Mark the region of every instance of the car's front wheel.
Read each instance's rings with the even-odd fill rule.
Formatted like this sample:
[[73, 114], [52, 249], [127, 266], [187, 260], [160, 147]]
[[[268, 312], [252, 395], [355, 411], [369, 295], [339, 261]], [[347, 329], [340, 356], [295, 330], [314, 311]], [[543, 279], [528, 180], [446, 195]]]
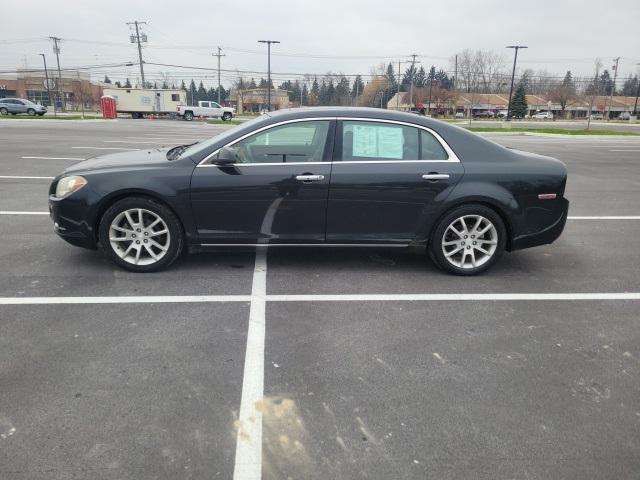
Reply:
[[232, 118], [232, 114], [229, 112], [225, 112], [222, 117], [222, 120], [225, 121], [230, 121]]
[[129, 197], [118, 201], [105, 212], [99, 224], [99, 239], [102, 247], [108, 255], [117, 265], [134, 272], [148, 272], [160, 270], [168, 266], [177, 259], [183, 249], [184, 239], [183, 231], [180, 221], [168, 207], [152, 199], [143, 197]]
[[30, 108], [27, 110], [27, 114], [30, 116], [34, 116], [36, 115], [36, 111], [34, 109]]
[[504, 250], [506, 243], [506, 229], [500, 216], [492, 209], [482, 205], [465, 205], [454, 209], [445, 215], [438, 223], [433, 231], [429, 246], [430, 256], [441, 269], [457, 275], [474, 275], [485, 271], [498, 260]]

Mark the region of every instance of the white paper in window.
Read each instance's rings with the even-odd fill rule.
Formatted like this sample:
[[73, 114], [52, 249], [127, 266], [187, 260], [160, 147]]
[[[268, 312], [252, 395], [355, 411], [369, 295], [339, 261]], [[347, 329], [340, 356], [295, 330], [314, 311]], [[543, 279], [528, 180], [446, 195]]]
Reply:
[[352, 154], [356, 157], [384, 158], [399, 159], [403, 159], [403, 135], [402, 128], [389, 126], [355, 124], [353, 127], [353, 137]]
[[373, 125], [365, 125], [355, 124], [353, 127], [353, 136], [352, 155], [358, 157], [378, 157], [377, 138], [377, 127]]
[[380, 158], [403, 159], [403, 133], [401, 127], [393, 127], [382, 126], [377, 127], [378, 145], [378, 154]]

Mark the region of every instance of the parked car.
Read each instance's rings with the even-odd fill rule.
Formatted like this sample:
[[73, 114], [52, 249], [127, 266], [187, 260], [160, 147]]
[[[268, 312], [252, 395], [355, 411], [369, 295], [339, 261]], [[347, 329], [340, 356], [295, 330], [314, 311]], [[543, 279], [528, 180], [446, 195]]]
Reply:
[[114, 154], [83, 161], [68, 168], [52, 181], [49, 192], [49, 209], [56, 233], [73, 245], [94, 249], [99, 245], [116, 264], [134, 272], [148, 272], [167, 267], [185, 250], [194, 251], [218, 247], [371, 247], [423, 247], [439, 267], [453, 274], [473, 275], [493, 266], [505, 249], [511, 251], [553, 242], [563, 232], [569, 205], [564, 195], [568, 171], [562, 162], [549, 157], [508, 149], [454, 125], [407, 113], [365, 108], [315, 108], [282, 110], [262, 116], [200, 143]]
[[24, 113], [33, 116], [42, 116], [47, 112], [47, 108], [41, 105], [31, 102], [30, 100], [17, 98], [4, 98], [0, 100], [0, 114], [3, 115]]
[[603, 120], [604, 118], [602, 113], [596, 112], [598, 113], [592, 113], [590, 116], [592, 120]]
[[631, 113], [629, 112], [622, 112], [618, 115], [617, 119], [620, 120], [630, 120], [631, 118]]
[[508, 114], [508, 110], [499, 110], [496, 115], [496, 117], [501, 118], [506, 118]]
[[495, 112], [489, 110], [485, 110], [483, 111], [475, 112], [474, 115], [475, 118], [493, 118], [495, 114]]
[[456, 117], [454, 118], [465, 118], [465, 116], [464, 112], [456, 112], [454, 116]]
[[551, 119], [551, 121], [554, 117], [552, 112], [544, 111], [542, 112], [538, 112], [533, 115], [532, 118], [537, 119], [542, 119], [546, 120], [547, 119]]
[[182, 105], [177, 107], [177, 115], [182, 117], [184, 120], [191, 121], [195, 117], [216, 118], [220, 118], [224, 121], [228, 121], [232, 119], [236, 109], [229, 107], [221, 107], [218, 103], [210, 101], [199, 101], [197, 106], [186, 106]]

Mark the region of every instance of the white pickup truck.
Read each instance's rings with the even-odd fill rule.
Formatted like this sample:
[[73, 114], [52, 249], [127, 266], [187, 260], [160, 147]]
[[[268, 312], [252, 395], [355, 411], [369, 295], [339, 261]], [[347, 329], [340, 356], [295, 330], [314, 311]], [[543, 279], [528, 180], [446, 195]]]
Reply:
[[217, 118], [221, 118], [224, 122], [232, 119], [235, 113], [235, 108], [223, 107], [217, 103], [212, 101], [199, 101], [197, 106], [189, 106], [181, 105], [177, 107], [177, 115], [182, 117], [184, 120], [191, 121], [195, 117], [201, 117], [208, 118], [212, 117]]

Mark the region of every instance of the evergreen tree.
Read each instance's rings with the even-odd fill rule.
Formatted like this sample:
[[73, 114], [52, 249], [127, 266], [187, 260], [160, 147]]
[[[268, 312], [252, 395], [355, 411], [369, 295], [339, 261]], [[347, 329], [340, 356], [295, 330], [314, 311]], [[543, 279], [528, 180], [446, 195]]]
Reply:
[[449, 90], [453, 88], [453, 81], [449, 77], [446, 72], [442, 69], [441, 69], [435, 74], [434, 79], [435, 77], [434, 83], [438, 82], [437, 83], [439, 87], [444, 89]]
[[353, 83], [351, 90], [351, 95], [352, 97], [356, 97], [356, 95], [362, 95], [364, 88], [364, 84], [360, 75], [357, 75], [354, 80]]
[[110, 84], [113, 82], [111, 80], [106, 74], [104, 79], [103, 82], [103, 83]]
[[194, 80], [192, 78], [189, 86], [188, 97], [188, 101], [190, 101], [191, 105], [195, 105], [197, 102], [196, 93], [197, 95], [197, 88]]
[[163, 80], [161, 87], [163, 89], [168, 89], [169, 87], [166, 81]]
[[186, 85], [184, 81], [185, 80], [181, 80], [181, 84], [180, 89], [184, 91], [188, 90], [187, 89]]
[[128, 77], [127, 77], [125, 81], [124, 88], [132, 88], [132, 86]]
[[207, 100], [207, 91], [204, 86], [202, 81], [201, 81], [198, 88], [196, 95], [196, 101], [202, 101]]
[[414, 78], [414, 85], [417, 86], [422, 86], [425, 84], [426, 80], [426, 72], [424, 68], [425, 67], [421, 65], [419, 69], [417, 71]]
[[305, 82], [302, 87], [302, 98], [301, 96], [302, 104], [305, 105], [305, 104], [308, 105], [309, 103], [309, 91], [307, 86]]
[[247, 88], [247, 84], [246, 83], [242, 77], [241, 77], [236, 81], [235, 88], [238, 90], [244, 90]]
[[114, 85], [118, 88], [122, 88], [121, 82], [120, 81], [116, 81]]
[[386, 74], [388, 86], [388, 90], [395, 92], [397, 89], [397, 82], [396, 75], [394, 71], [393, 65], [394, 64], [390, 63], [388, 65]]
[[350, 97], [350, 86], [349, 81], [346, 77], [342, 76], [340, 80], [336, 86], [335, 96], [338, 104], [341, 105], [348, 105], [350, 102], [349, 95]]
[[625, 82], [621, 94], [625, 96], [636, 96], [638, 91], [638, 86], [639, 80], [637, 74], [633, 77], [629, 77]]
[[575, 86], [572, 78], [572, 74], [570, 70], [569, 69], [566, 73], [562, 83], [563, 88], [564, 87], [570, 87], [574, 89], [575, 89]]
[[249, 89], [253, 89], [257, 88], [256, 82], [255, 82], [254, 78], [251, 78], [251, 80], [248, 86]]
[[511, 115], [516, 118], [523, 118], [527, 114], [528, 110], [528, 106], [526, 98], [526, 77], [523, 77], [517, 86], [512, 98], [511, 109]]
[[611, 95], [611, 93], [615, 94], [615, 87], [608, 71], [605, 69], [600, 77], [600, 84], [604, 95]]
[[327, 86], [326, 93], [326, 101], [325, 105], [336, 105], [337, 103], [336, 94], [336, 90], [335, 88], [333, 79], [330, 79], [330, 80]]
[[154, 81], [153, 86], [152, 88], [154, 89], [158, 89], [157, 83], [158, 82]]

